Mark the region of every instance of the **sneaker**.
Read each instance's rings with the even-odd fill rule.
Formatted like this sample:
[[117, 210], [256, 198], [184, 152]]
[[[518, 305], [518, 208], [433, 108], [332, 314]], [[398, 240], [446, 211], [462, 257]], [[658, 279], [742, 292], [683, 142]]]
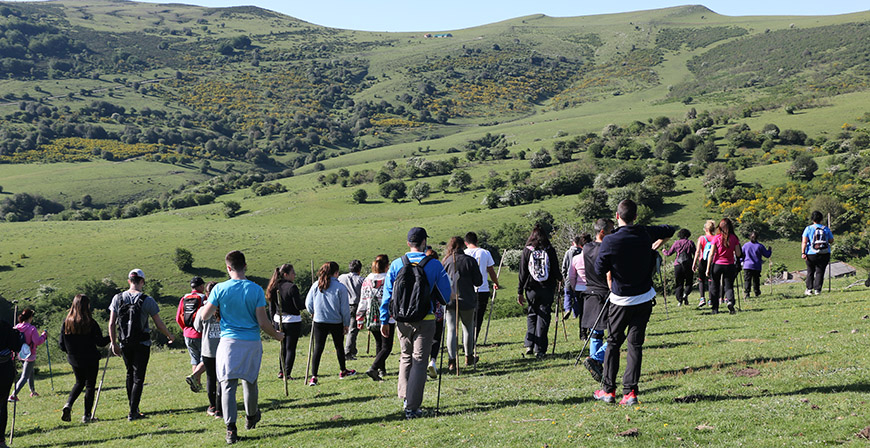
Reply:
[[250, 430], [254, 429], [261, 418], [261, 412], [258, 411], [258, 413], [252, 416], [246, 416], [246, 423], [245, 428], [246, 430]]
[[353, 354], [345, 354], [346, 361], [347, 360], [357, 360], [357, 356]]
[[351, 369], [347, 369], [342, 371], [341, 370], [339, 377], [340, 379], [344, 379], [348, 378], [357, 374], [356, 370]]
[[191, 391], [195, 393], [200, 392], [201, 390], [201, 383], [194, 378], [193, 375], [188, 375], [190, 376], [185, 377], [185, 380], [189, 386]]
[[365, 372], [373, 381], [383, 381], [383, 378], [380, 376], [378, 371], [374, 369], [370, 369]]
[[215, 416], [216, 412], [216, 408], [213, 406], [209, 406], [207, 410], [207, 415], [211, 416]]
[[606, 403], [615, 403], [615, 395], [613, 392], [609, 393], [602, 390], [597, 390], [592, 394], [594, 399], [602, 401]]
[[711, 314], [713, 315], [717, 315], [719, 313], [718, 309], [713, 309], [712, 311], [711, 309]]
[[140, 412], [136, 412], [138, 413], [129, 414], [127, 418], [128, 418], [128, 421], [133, 421], [147, 418], [147, 416]]
[[214, 417], [219, 420], [222, 420], [223, 418], [222, 412], [220, 411], [216, 411]]
[[283, 373], [279, 371], [277, 375], [278, 379], [282, 379], [284, 378], [284, 374]]
[[813, 295], [814, 293], [814, 291], [810, 289], [806, 289], [804, 294], [807, 296]]
[[727, 307], [729, 311], [729, 314], [733, 314], [732, 315], [736, 314], [736, 311], [734, 305], [729, 303]]
[[39, 397], [39, 394], [36, 392], [31, 392], [30, 395], [30, 397]]
[[636, 391], [632, 391], [628, 394], [624, 395], [619, 404], [622, 405], [630, 406], [637, 405], [639, 402], [635, 392]]
[[429, 365], [427, 370], [428, 376], [432, 379], [437, 379], [437, 371], [435, 367], [436, 366]]
[[706, 302], [703, 298], [701, 299], [700, 300], [698, 306], [696, 307], [701, 308], [702, 308], [706, 306]]
[[813, 294], [815, 295], [819, 295], [821, 292], [821, 290], [814, 290]]
[[90, 423], [98, 422], [99, 421], [97, 418], [85, 415], [85, 416], [82, 417], [81, 422], [85, 424]]
[[453, 359], [449, 359], [448, 362], [448, 372], [451, 373], [455, 373], [456, 371], [456, 361]]
[[237, 429], [235, 424], [228, 424], [227, 427], [226, 436], [226, 440], [227, 444], [232, 444], [236, 443], [239, 439], [237, 433]]
[[309, 379], [308, 386], [316, 386], [318, 385], [317, 378], [313, 376]]
[[532, 347], [531, 346], [525, 348], [524, 354], [530, 356], [534, 354], [534, 351]]
[[583, 363], [584, 367], [588, 370], [592, 377], [595, 381], [600, 383], [603, 375], [603, 368], [602, 364], [598, 361], [588, 356]]
[[62, 410], [62, 413], [61, 420], [65, 422], [70, 422], [71, 420], [71, 408], [68, 406], [64, 406]]
[[18, 397], [14, 395], [10, 395], [8, 398], [8, 402], [15, 402], [19, 401]]
[[387, 372], [383, 369], [378, 369], [378, 373], [379, 375], [382, 379], [386, 377], [387, 376]]
[[546, 353], [540, 352], [538, 353], [536, 353], [535, 358], [536, 356], [536, 360], [540, 361], [545, 359], [546, 357]]
[[420, 409], [413, 410], [409, 409], [405, 409], [404, 414], [405, 412], [405, 418], [410, 420], [411, 419], [421, 418], [423, 414], [422, 410]]

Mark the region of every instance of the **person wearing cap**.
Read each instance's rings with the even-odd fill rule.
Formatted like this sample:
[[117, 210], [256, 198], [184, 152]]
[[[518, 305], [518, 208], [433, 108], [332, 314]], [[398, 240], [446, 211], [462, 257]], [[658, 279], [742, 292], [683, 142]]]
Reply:
[[[149, 361], [151, 343], [150, 334], [151, 330], [148, 325], [148, 316], [152, 319], [157, 329], [167, 337], [169, 346], [173, 344], [173, 337], [159, 315], [159, 307], [153, 298], [143, 293], [145, 281], [145, 275], [141, 269], [134, 269], [128, 273], [129, 289], [114, 296], [110, 305], [109, 333], [111, 342], [112, 352], [117, 356], [122, 356], [126, 367], [126, 388], [129, 407], [128, 421], [138, 420], [146, 416], [139, 411], [139, 405], [142, 395], [147, 367]], [[121, 322], [119, 318], [122, 307], [141, 300], [141, 317], [140, 328], [148, 337], [139, 342], [125, 343], [119, 340], [117, 327]]]
[[[449, 305], [448, 301], [451, 294], [450, 280], [441, 262], [436, 258], [432, 258], [423, 267], [429, 286], [432, 299], [429, 312], [422, 320], [414, 322], [396, 322], [396, 329], [399, 333], [400, 351], [400, 359], [397, 389], [399, 398], [404, 400], [404, 416], [409, 419], [422, 417], [421, 407], [426, 379], [426, 370], [435, 331], [434, 305], [436, 301], [444, 305]], [[384, 338], [392, 337], [389, 324], [390, 308], [394, 287], [398, 274], [403, 267], [405, 258], [411, 263], [419, 263], [426, 255], [428, 235], [425, 229], [415, 226], [408, 232], [407, 241], [409, 252], [392, 262], [386, 276], [380, 310], [381, 333]]]
[[[176, 318], [177, 323], [183, 331], [183, 335], [191, 360], [192, 370], [192, 374], [186, 377], [185, 379], [192, 392], [198, 392], [202, 390], [201, 377], [205, 370], [205, 366], [202, 360], [201, 350], [202, 335], [193, 327], [193, 321], [198, 310], [203, 305], [205, 282], [201, 277], [196, 276], [191, 279], [190, 284], [192, 291], [180, 299], [177, 311]], [[189, 314], [189, 326], [185, 321], [185, 301], [193, 302], [192, 314]]]

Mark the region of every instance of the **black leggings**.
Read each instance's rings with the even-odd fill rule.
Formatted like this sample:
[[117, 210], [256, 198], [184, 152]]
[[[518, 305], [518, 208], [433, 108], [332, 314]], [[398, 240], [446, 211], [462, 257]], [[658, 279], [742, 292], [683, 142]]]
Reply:
[[72, 368], [76, 381], [70, 392], [66, 407], [72, 408], [75, 402], [84, 389], [85, 393], [84, 402], [84, 416], [90, 416], [93, 406], [95, 394], [96, 382], [99, 370], [99, 359]]
[[729, 265], [713, 264], [711, 272], [712, 282], [711, 295], [711, 306], [713, 310], [718, 310], [719, 306], [719, 300], [724, 297], [730, 305], [734, 305], [735, 301], [734, 288], [734, 282], [736, 275], [736, 269], [735, 265]]
[[433, 342], [432, 347], [430, 353], [430, 360], [436, 360], [439, 354], [441, 348], [443, 331], [444, 331], [444, 320], [439, 320], [441, 321], [436, 320], [435, 332], [433, 338]]
[[390, 337], [384, 338], [380, 332], [380, 329], [370, 331], [371, 332], [376, 342], [376, 355], [372, 365], [372, 369], [386, 370], [385, 366], [385, 362], [391, 353], [393, 345], [396, 324], [389, 324], [390, 331], [389, 333]]
[[[8, 397], [16, 374], [14, 363], [14, 361], [9, 360], [0, 364], [0, 396], [4, 397]], [[5, 442], [5, 438], [8, 416], [8, 404], [7, 400], [3, 400], [2, 406], [0, 406], [0, 432]]]
[[146, 346], [139, 343], [133, 343], [122, 348], [122, 354], [126, 367], [126, 388], [129, 406], [130, 415], [134, 415], [139, 413], [139, 406], [143, 390], [146, 372], [150, 356], [150, 346]]
[[344, 335], [344, 326], [340, 323], [331, 324], [314, 322], [312, 329], [312, 336], [314, 339], [314, 345], [312, 357], [312, 376], [317, 376], [321, 357], [325, 348], [325, 344], [327, 335], [331, 335], [333, 340], [341, 372], [346, 370], [344, 347], [343, 343]]
[[281, 323], [282, 332], [286, 335], [285, 336], [281, 344], [281, 351], [284, 364], [283, 373], [288, 379], [291, 378], [291, 373], [295, 362], [297, 345], [301, 332], [301, 322], [297, 322], [293, 323]]
[[216, 358], [210, 357], [202, 356], [202, 361], [205, 367], [207, 379], [206, 390], [210, 406], [214, 408], [218, 412], [222, 413], [221, 411], [222, 407], [221, 402], [221, 388], [218, 382], [216, 372]]
[[675, 292], [678, 302], [684, 301], [688, 304], [688, 297], [692, 287], [694, 274], [691, 268], [691, 260], [674, 266], [675, 279], [676, 283]]

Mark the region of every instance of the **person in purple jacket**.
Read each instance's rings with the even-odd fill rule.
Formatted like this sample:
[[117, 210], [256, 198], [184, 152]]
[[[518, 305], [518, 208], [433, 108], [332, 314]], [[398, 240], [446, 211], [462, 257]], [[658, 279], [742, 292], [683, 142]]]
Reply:
[[676, 255], [674, 263], [673, 262], [676, 286], [675, 293], [679, 306], [688, 305], [688, 297], [691, 291], [694, 278], [694, 273], [692, 269], [692, 263], [696, 248], [694, 242], [689, 239], [691, 235], [689, 229], [682, 228], [677, 233], [678, 240], [669, 248], [661, 250], [665, 256]]
[[749, 241], [743, 245], [742, 250], [744, 254], [742, 265], [744, 273], [744, 288], [745, 296], [749, 297], [751, 285], [754, 290], [756, 298], [761, 294], [760, 283], [760, 277], [763, 264], [763, 258], [770, 258], [772, 254], [772, 248], [767, 248], [757, 241], [758, 235], [756, 231], [752, 231], [749, 237]]

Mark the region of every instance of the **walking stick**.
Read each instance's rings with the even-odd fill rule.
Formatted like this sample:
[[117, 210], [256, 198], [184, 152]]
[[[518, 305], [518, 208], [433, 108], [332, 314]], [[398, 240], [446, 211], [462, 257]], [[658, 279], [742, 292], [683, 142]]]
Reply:
[[471, 340], [473, 348], [472, 361], [472, 366], [475, 372], [476, 370], [476, 366], [478, 358], [477, 349], [477, 342], [476, 338], [477, 334], [476, 321], [476, 317], [478, 309], [476, 307], [473, 314], [472, 325], [472, 331], [470, 335]]
[[52, 366], [51, 361], [50, 352], [49, 348], [50, 344], [48, 341], [48, 334], [46, 330], [46, 343], [45, 345], [46, 349], [46, 353], [48, 360], [49, 369], [50, 377], [50, 381], [52, 393], [54, 393], [53, 380]]
[[659, 272], [660, 278], [660, 280], [662, 284], [663, 292], [663, 297], [665, 306], [666, 314], [666, 318], [669, 318], [669, 314], [667, 302], [666, 283], [665, 276], [662, 270]]
[[773, 292], [772, 273], [772, 258], [769, 258], [769, 271], [768, 275], [769, 279], [770, 293], [772, 296]]
[[567, 331], [567, 327], [566, 325], [564, 316], [568, 314], [569, 312], [570, 311], [564, 309], [564, 305], [563, 303], [562, 317], [558, 319], [562, 323], [563, 329], [563, 333], [565, 340], [566, 344], [568, 342]]
[[[446, 326], [442, 325], [442, 332], [440, 336], [440, 364], [438, 374], [438, 386], [436, 402], [436, 407], [435, 416], [439, 415], [440, 411], [440, 404], [441, 384], [443, 373], [443, 365], [445, 346], [445, 340]], [[446, 324], [446, 320], [442, 320], [443, 324]], [[446, 314], [446, 308], [445, 310], [445, 316]]]
[[14, 439], [14, 435], [15, 425], [17, 410], [17, 401], [16, 401], [14, 402], [13, 403], [13, 414], [11, 428], [10, 433], [10, 437], [9, 441], [11, 446]]
[[[490, 304], [484, 341], [485, 346], [487, 342], [489, 329], [493, 311], [496, 294], [498, 290], [494, 288]], [[496, 276], [496, 283], [500, 275], [500, 271], [507, 251], [507, 249], [505, 249], [501, 258], [498, 270]]]
[[[454, 290], [456, 315], [455, 313], [455, 334], [457, 345], [456, 349], [456, 353], [457, 357], [454, 361], [456, 370], [456, 376], [458, 377], [460, 373], [458, 358], [459, 344], [460, 339], [459, 328], [460, 315], [459, 314], [459, 300], [458, 291]], [[458, 271], [455, 258], [455, 250], [452, 254], [453, 265], [454, 275], [457, 275], [456, 281], [456, 285], [458, 285]]]
[[603, 316], [606, 308], [609, 303], [609, 296], [605, 301], [599, 314], [594, 324], [589, 330], [588, 335], [580, 352], [575, 361], [574, 368], [578, 365], [583, 355], [583, 353], [587, 346], [591, 337], [592, 332], [596, 329], [598, 324]]
[[[284, 339], [281, 340], [279, 347], [279, 364], [281, 375], [284, 385], [285, 397], [289, 396], [288, 385], [288, 374], [285, 367], [286, 351], [286, 334]], [[281, 331], [283, 323], [283, 313], [281, 303], [281, 298], [277, 297], [276, 303], [279, 316], [279, 323], [275, 323], [276, 330]]]
[[12, 325], [14, 326], [16, 322], [17, 318], [17, 308], [18, 300], [13, 300], [12, 303], [14, 306], [13, 317], [11, 321]]
[[[743, 288], [741, 287], [740, 281], [741, 273], [742, 269], [741, 269], [737, 271], [737, 282], [736, 282], [738, 290], [737, 297], [737, 309], [742, 312], [741, 302], [742, 292]], [[741, 285], [744, 287], [747, 285]], [[745, 278], [744, 280], [744, 284], [745, 283]]]
[[[831, 290], [831, 283], [832, 277], [831, 266], [831, 262], [830, 259], [827, 267], [828, 269], [828, 291], [830, 294]], [[828, 213], [827, 219], [828, 225], [829, 230], [831, 226], [831, 218], [830, 213]], [[829, 249], [829, 253], [831, 252]]]
[[368, 334], [367, 343], [366, 354], [368, 355], [370, 352], [371, 332], [372, 331], [369, 331]]
[[[556, 346], [558, 339], [558, 330], [559, 326], [557, 321], [555, 327], [555, 331], [553, 347], [552, 352], [553, 356], [555, 354]], [[557, 285], [557, 291], [563, 291], [562, 286], [561, 280]], [[559, 309], [559, 305], [555, 303], [556, 301], [554, 300], [555, 310], [554, 314], [558, 313]], [[557, 319], [560, 319], [558, 315]]]
[[[307, 384], [308, 380], [308, 376], [310, 372], [311, 362], [312, 347], [313, 337], [313, 326], [314, 322], [312, 313], [311, 320], [312, 324], [311, 329], [309, 336], [308, 358], [307, 360], [306, 371], [304, 380], [304, 384]], [[312, 286], [314, 283], [313, 259], [310, 263], [310, 267]]]
[[96, 415], [96, 411], [102, 387], [105, 377], [107, 369], [109, 359], [112, 355], [111, 350], [110, 350], [106, 357], [106, 360], [100, 382], [97, 391], [94, 404], [92, 410], [91, 415], [91, 419], [94, 419]]

